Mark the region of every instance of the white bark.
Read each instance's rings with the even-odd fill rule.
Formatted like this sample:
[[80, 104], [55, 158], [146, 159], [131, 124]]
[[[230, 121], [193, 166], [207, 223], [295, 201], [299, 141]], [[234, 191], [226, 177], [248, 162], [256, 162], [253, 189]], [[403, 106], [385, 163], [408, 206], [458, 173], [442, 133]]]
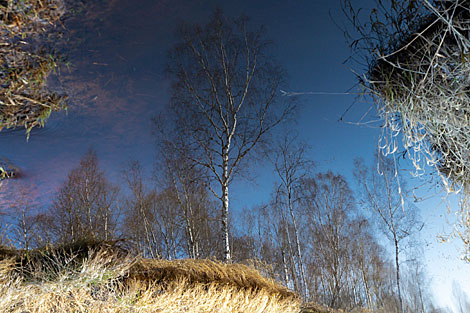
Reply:
[[288, 187], [288, 204], [289, 210], [293, 225], [296, 243], [296, 251], [299, 264], [300, 275], [301, 285], [301, 290], [302, 294], [306, 300], [308, 295], [307, 286], [305, 277], [305, 273], [302, 254], [300, 245], [299, 234], [296, 221], [293, 207], [292, 202], [292, 191], [290, 187]]
[[[218, 12], [206, 27], [186, 27], [181, 30], [181, 40], [170, 53], [170, 72], [174, 74], [173, 95], [169, 113], [174, 114], [171, 128], [168, 132], [162, 131], [166, 142], [190, 161], [207, 171], [210, 181], [208, 187], [221, 202], [221, 239], [223, 247], [223, 257], [227, 262], [231, 260], [230, 233], [228, 217], [230, 208], [229, 203], [229, 185], [240, 168], [240, 164], [270, 129], [276, 126], [291, 111], [292, 106], [288, 103], [278, 111], [271, 108], [276, 102], [275, 97], [282, 79], [282, 72], [272, 59], [264, 57], [265, 42], [262, 32], [249, 32], [246, 27], [246, 19], [241, 19], [231, 23]], [[189, 147], [190, 154], [183, 150]], [[167, 133], [176, 134], [172, 137]]]
[[223, 208], [221, 224], [222, 228], [223, 235], [224, 251], [224, 260], [227, 262], [231, 262], [231, 252], [229, 238], [229, 230], [228, 219], [229, 205], [228, 182], [228, 178], [226, 182], [226, 183], [222, 185], [222, 200]]

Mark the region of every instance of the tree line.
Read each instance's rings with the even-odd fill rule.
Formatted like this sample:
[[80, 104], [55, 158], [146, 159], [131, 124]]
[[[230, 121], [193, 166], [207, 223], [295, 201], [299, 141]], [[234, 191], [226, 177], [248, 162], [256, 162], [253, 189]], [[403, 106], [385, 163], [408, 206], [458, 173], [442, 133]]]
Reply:
[[[140, 162], [132, 161], [123, 168], [121, 182], [111, 182], [99, 166], [96, 152], [91, 150], [84, 156], [77, 167], [70, 172], [48, 208], [38, 211], [28, 189], [18, 188], [9, 205], [9, 214], [3, 216], [1, 243], [28, 249], [43, 245], [81, 240], [104, 240], [125, 239], [134, 251], [148, 258], [215, 258], [230, 262], [248, 262], [297, 292], [303, 299], [350, 311], [367, 308], [375, 312], [439, 312], [432, 303], [420, 254], [420, 244], [413, 244], [423, 225], [408, 196], [408, 190], [400, 176], [395, 159], [376, 154], [374, 162], [370, 166], [360, 159], [355, 162], [355, 191], [343, 174], [330, 171], [315, 172], [305, 144], [287, 134], [286, 123], [294, 117], [295, 98], [279, 96], [280, 87], [285, 84], [285, 73], [269, 52], [270, 45], [263, 28], [252, 30], [246, 17], [231, 20], [217, 10], [208, 24], [202, 26], [183, 24], [178, 31], [178, 41], [169, 52], [167, 72], [171, 80], [171, 100], [154, 122], [154, 130], [158, 152], [154, 173], [150, 180]], [[261, 159], [269, 161], [277, 179], [269, 201], [260, 206], [234, 211], [230, 204], [233, 181], [249, 174], [249, 168]]]
[[[403, 208], [401, 196], [397, 193], [393, 162], [383, 159], [382, 173], [377, 171], [375, 161], [368, 166], [364, 161], [356, 160], [354, 185], [350, 184], [343, 175], [331, 171], [314, 172], [313, 162], [307, 158], [305, 146], [290, 138], [278, 142], [271, 159], [277, 177], [269, 201], [262, 205], [238, 210], [232, 213], [228, 219], [231, 230], [229, 240], [232, 252], [232, 261], [250, 264], [294, 290], [306, 300], [350, 311], [366, 308], [376, 312], [443, 312], [435, 309], [430, 299], [429, 286], [422, 260], [419, 255], [423, 253], [419, 244], [413, 244], [422, 225], [416, 210], [405, 197]], [[111, 182], [100, 167], [97, 153], [91, 149], [84, 156], [76, 168], [72, 169], [47, 208], [39, 210], [39, 204], [32, 202], [34, 192], [18, 181], [12, 181], [6, 186], [11, 200], [1, 217], [3, 229], [0, 239], [3, 244], [28, 249], [55, 243], [66, 243], [78, 240], [106, 240], [125, 239], [129, 247], [145, 257], [170, 259], [185, 258], [211, 258], [224, 259], [224, 245], [219, 239], [221, 214], [218, 208], [218, 201], [204, 183], [196, 169], [177, 159], [168, 159], [157, 163], [155, 174], [150, 177], [138, 161], [129, 162], [119, 182]], [[406, 195], [407, 188], [403, 182], [401, 187]]]

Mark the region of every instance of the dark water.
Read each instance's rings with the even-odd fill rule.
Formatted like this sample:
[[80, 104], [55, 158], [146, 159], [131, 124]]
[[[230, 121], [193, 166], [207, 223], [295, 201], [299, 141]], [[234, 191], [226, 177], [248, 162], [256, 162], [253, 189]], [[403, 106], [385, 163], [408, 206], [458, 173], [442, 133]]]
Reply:
[[[119, 182], [119, 174], [129, 159], [138, 159], [150, 172], [155, 152], [152, 134], [152, 119], [169, 100], [169, 82], [164, 73], [167, 52], [174, 42], [174, 32], [179, 22], [204, 23], [216, 7], [222, 8], [229, 16], [236, 17], [243, 13], [250, 17], [253, 25], [266, 24], [268, 35], [276, 44], [273, 53], [288, 70], [294, 91], [344, 91], [353, 85], [354, 77], [340, 64], [349, 55], [341, 31], [335, 27], [328, 14], [330, 10], [337, 12], [338, 3], [332, 4], [327, 1], [300, 1], [293, 3], [278, 1], [245, 1], [135, 0], [98, 0], [67, 0], [68, 15], [55, 31], [63, 33], [62, 40], [57, 43], [57, 48], [69, 57], [70, 71], [63, 67], [59, 76], [50, 76], [50, 86], [69, 95], [68, 112], [53, 113], [44, 128], [33, 130], [28, 143], [23, 130], [8, 130], [0, 133], [0, 156], [8, 158], [23, 170], [23, 181], [27, 181], [37, 188], [44, 204], [48, 202], [71, 169], [76, 166], [84, 153], [92, 146], [97, 152], [101, 163], [112, 179]], [[343, 132], [347, 133], [352, 129], [336, 123], [338, 117], [350, 103], [352, 98], [305, 98], [305, 108], [299, 120], [300, 131], [312, 140], [326, 147], [324, 153], [318, 153], [318, 157], [331, 163], [335, 155], [347, 155], [342, 150], [352, 149], [352, 142], [348, 141], [339, 146], [317, 132], [317, 128], [334, 128], [332, 133], [336, 138]], [[359, 129], [359, 136], [365, 135]], [[367, 146], [374, 146], [366, 141]]]
[[[10, 199], [10, 187], [24, 182], [30, 189], [30, 195], [39, 207], [48, 205], [69, 171], [78, 165], [80, 159], [91, 146], [97, 151], [100, 163], [112, 180], [119, 183], [127, 160], [134, 159], [142, 161], [146, 170], [150, 173], [155, 154], [153, 142], [151, 118], [169, 101], [169, 82], [163, 73], [167, 51], [174, 41], [174, 30], [181, 21], [198, 23], [206, 21], [216, 7], [220, 7], [229, 15], [235, 17], [245, 12], [255, 25], [265, 24], [268, 36], [276, 45], [273, 51], [289, 74], [290, 91], [344, 92], [355, 84], [355, 77], [342, 63], [350, 54], [341, 30], [336, 27], [329, 15], [336, 17], [339, 24], [344, 24], [338, 1], [322, 0], [277, 1], [267, 0], [218, 1], [213, 0], [66, 0], [70, 15], [57, 30], [63, 33], [64, 42], [58, 43], [58, 48], [68, 55], [72, 71], [62, 70], [60, 76], [50, 77], [50, 85], [69, 94], [69, 112], [53, 113], [45, 128], [33, 130], [30, 140], [26, 142], [25, 130], [9, 130], [0, 132], [0, 158], [5, 157], [21, 168], [23, 175], [21, 179], [11, 181], [0, 190], [0, 202]], [[301, 107], [296, 125], [301, 136], [313, 147], [311, 157], [315, 160], [318, 170], [330, 169], [350, 176], [354, 157], [371, 158], [377, 142], [376, 130], [336, 122], [354, 100], [354, 96], [307, 96], [301, 98]], [[273, 184], [272, 173], [258, 170], [256, 184], [234, 182], [231, 203], [234, 210], [268, 201]], [[456, 268], [454, 273], [443, 272], [444, 267], [452, 269], [452, 265], [442, 266], [443, 252], [431, 259], [436, 260], [432, 273], [442, 273], [442, 282], [449, 281], [449, 277], [465, 273], [464, 269]], [[349, 120], [355, 122], [367, 109], [371, 103], [358, 103], [349, 113]], [[369, 5], [373, 0], [358, 1], [358, 5]], [[450, 290], [450, 284], [445, 289]]]
[[33, 129], [28, 143], [23, 129], [7, 130], [0, 133], [1, 156], [7, 158], [22, 169], [23, 175], [22, 180], [27, 181], [40, 189], [45, 200], [51, 196], [70, 169], [76, 165], [83, 154], [91, 147], [97, 150], [104, 167], [111, 171], [120, 166], [128, 159], [150, 160], [154, 152], [151, 131], [151, 117], [155, 115], [168, 99], [166, 90], [167, 84], [162, 74], [162, 68], [174, 25], [166, 16], [176, 17], [178, 9], [161, 1], [68, 1], [68, 13], [63, 22], [51, 31], [63, 33], [62, 38], [55, 47], [69, 59], [70, 69], [63, 67], [59, 75], [51, 75], [48, 82], [52, 89], [65, 92], [69, 95], [67, 112], [53, 113], [44, 128]]

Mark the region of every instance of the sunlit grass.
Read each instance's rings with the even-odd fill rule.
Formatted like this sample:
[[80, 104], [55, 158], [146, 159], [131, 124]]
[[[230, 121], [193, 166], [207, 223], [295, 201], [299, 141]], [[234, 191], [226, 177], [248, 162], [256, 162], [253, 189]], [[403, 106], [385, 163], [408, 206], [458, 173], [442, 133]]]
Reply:
[[188, 260], [168, 261], [148, 260], [123, 254], [116, 250], [102, 247], [91, 251], [84, 259], [79, 253], [43, 252], [33, 252], [31, 257], [13, 251], [0, 253], [0, 294], [0, 312], [20, 313], [25, 312], [159, 312], [280, 312], [300, 312], [300, 301], [297, 296], [275, 282], [263, 277], [255, 270], [247, 266], [236, 264], [223, 264], [215, 261], [203, 260]]

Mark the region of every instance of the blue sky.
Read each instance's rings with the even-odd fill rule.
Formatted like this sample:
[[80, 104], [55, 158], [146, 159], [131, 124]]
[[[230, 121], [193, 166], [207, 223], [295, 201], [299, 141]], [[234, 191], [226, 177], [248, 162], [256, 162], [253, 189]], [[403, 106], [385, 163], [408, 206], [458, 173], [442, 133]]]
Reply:
[[[78, 40], [71, 47], [72, 72], [61, 77], [62, 86], [74, 86], [68, 113], [55, 113], [44, 129], [34, 131], [26, 144], [23, 131], [5, 131], [0, 134], [1, 156], [9, 158], [24, 170], [25, 179], [34, 183], [45, 200], [52, 196], [71, 168], [75, 167], [84, 153], [92, 146], [96, 149], [102, 165], [113, 180], [120, 181], [119, 173], [127, 160], [138, 159], [150, 172], [155, 154], [151, 129], [151, 117], [158, 113], [168, 100], [168, 82], [163, 73], [167, 48], [171, 47], [174, 30], [179, 21], [203, 22], [217, 6], [233, 17], [245, 13], [250, 17], [253, 24], [264, 24], [275, 45], [273, 52], [289, 74], [289, 91], [342, 93], [355, 86], [356, 80], [352, 72], [343, 63], [351, 54], [342, 32], [331, 19], [330, 14], [340, 24], [345, 22], [338, 1], [318, 0], [280, 1], [152, 0], [109, 0], [114, 9], [103, 14], [97, 24], [80, 26], [82, 31], [74, 35]], [[370, 100], [358, 98], [354, 95], [305, 95], [299, 97], [300, 109], [297, 123], [299, 135], [311, 145], [311, 158], [317, 163], [317, 170], [331, 169], [345, 175], [352, 185], [352, 169], [354, 157], [362, 157], [371, 161], [378, 139], [379, 129], [338, 122], [339, 118], [355, 100], [356, 102], [343, 120], [356, 123], [371, 105]], [[449, 305], [453, 280], [459, 281], [463, 290], [470, 290], [470, 266], [459, 261], [460, 248], [457, 243], [439, 244], [437, 234], [452, 231], [445, 219], [451, 219], [446, 212], [446, 203], [440, 199], [441, 194], [418, 204], [426, 225], [422, 235], [425, 240], [425, 256], [435, 295], [443, 305]], [[272, 187], [271, 174], [260, 166], [254, 183], [235, 182], [232, 203], [235, 209], [268, 201]], [[358, 6], [371, 7], [372, 0], [356, 1]], [[71, 21], [70, 27], [80, 25], [80, 21]]]

